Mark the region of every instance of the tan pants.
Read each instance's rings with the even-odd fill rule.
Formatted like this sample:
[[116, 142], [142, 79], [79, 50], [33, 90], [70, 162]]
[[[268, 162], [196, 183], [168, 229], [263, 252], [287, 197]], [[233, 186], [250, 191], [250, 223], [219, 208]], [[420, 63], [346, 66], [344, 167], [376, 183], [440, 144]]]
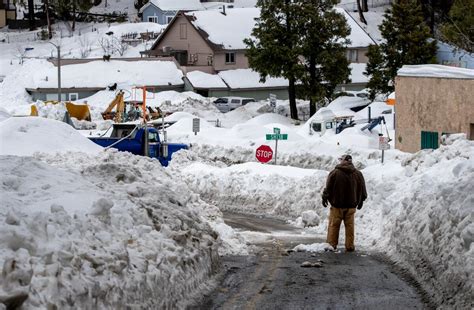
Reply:
[[336, 248], [337, 248], [338, 243], [340, 226], [342, 221], [344, 221], [345, 231], [345, 246], [346, 250], [351, 251], [355, 250], [354, 241], [354, 217], [356, 209], [354, 208], [348, 208], [344, 209], [340, 208], [335, 208], [331, 207], [330, 211], [328, 227], [327, 243]]

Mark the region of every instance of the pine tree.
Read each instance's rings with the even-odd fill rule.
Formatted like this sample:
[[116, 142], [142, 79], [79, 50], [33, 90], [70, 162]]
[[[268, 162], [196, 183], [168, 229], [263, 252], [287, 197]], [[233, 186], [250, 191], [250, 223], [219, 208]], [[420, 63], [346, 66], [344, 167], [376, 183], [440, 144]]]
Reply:
[[303, 88], [307, 96], [310, 100], [310, 116], [316, 112], [317, 108], [316, 104], [332, 98], [337, 85], [347, 81], [350, 74], [349, 63], [346, 57], [346, 49], [349, 42], [347, 37], [350, 33], [350, 29], [344, 16], [338, 13], [333, 9], [335, 2], [324, 0], [309, 0], [301, 2], [301, 16], [298, 20], [301, 25], [302, 33], [300, 38], [302, 46], [302, 55], [304, 60], [305, 70], [302, 80]]
[[248, 47], [246, 54], [250, 67], [259, 73], [262, 81], [267, 77], [283, 77], [289, 80], [289, 91], [290, 115], [292, 119], [298, 119], [296, 103], [296, 90], [295, 86], [298, 78], [304, 70], [303, 65], [299, 63], [299, 57], [301, 50], [298, 43], [299, 35], [296, 23], [299, 15], [299, 8], [294, 1], [286, 0], [258, 0], [257, 5], [261, 10], [261, 14], [252, 33], [253, 38], [245, 39], [244, 41]]
[[442, 37], [447, 41], [471, 53], [474, 53], [474, 1], [470, 0], [456, 0], [453, 5], [449, 14], [449, 16], [441, 28]]
[[366, 70], [366, 75], [370, 75], [369, 87], [374, 97], [376, 93], [386, 93], [394, 90], [394, 81], [398, 70], [404, 65], [410, 65], [432, 63], [436, 62], [436, 41], [430, 40], [430, 31], [423, 18], [423, 14], [420, 7], [415, 0], [397, 0], [393, 5], [391, 9], [388, 9], [384, 15], [385, 19], [379, 28], [384, 39], [378, 48], [372, 47], [369, 51], [369, 60]]
[[315, 102], [321, 102], [323, 98], [331, 97], [337, 85], [347, 80], [350, 72], [345, 54], [345, 50], [348, 42], [345, 38], [349, 35], [350, 29], [344, 16], [336, 12], [333, 8], [336, 0], [259, 0], [258, 5], [261, 9], [261, 15], [252, 33], [254, 39], [245, 39], [248, 49], [246, 54], [251, 68], [260, 73], [262, 80], [269, 76], [286, 78], [289, 82], [290, 115], [292, 119], [297, 119], [295, 83], [301, 82], [304, 94], [310, 98], [310, 113], [313, 114], [316, 110]]

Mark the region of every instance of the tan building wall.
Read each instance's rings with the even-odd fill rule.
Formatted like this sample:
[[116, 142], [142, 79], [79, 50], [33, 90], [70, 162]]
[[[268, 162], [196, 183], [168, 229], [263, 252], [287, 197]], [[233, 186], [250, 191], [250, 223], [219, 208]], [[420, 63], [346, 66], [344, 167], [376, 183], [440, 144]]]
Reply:
[[5, 9], [0, 9], [0, 28], [5, 27], [6, 25], [6, 13]]
[[396, 129], [395, 147], [403, 151], [410, 152], [415, 152], [421, 150], [421, 131], [438, 132], [439, 138], [444, 133], [466, 133], [469, 139], [474, 140], [474, 98], [473, 94], [474, 86], [474, 79], [468, 79], [433, 78], [423, 77], [411, 77], [397, 76], [395, 85], [396, 99], [395, 109]]
[[368, 58], [366, 54], [367, 54], [368, 50], [368, 46], [367, 48], [359, 48], [357, 49], [358, 53], [358, 63], [366, 63], [368, 62]]
[[[215, 54], [214, 61], [214, 69], [217, 71], [227, 70], [240, 69], [245, 69], [249, 68], [248, 60], [246, 56], [244, 51], [236, 51], [235, 54], [235, 63], [229, 64], [228, 65], [225, 61], [226, 57], [226, 52], [220, 52]], [[229, 51], [227, 52], [231, 52], [233, 51]]]
[[176, 50], [188, 50], [188, 63], [199, 66], [208, 66], [209, 56], [213, 57], [213, 52], [197, 31], [185, 17], [179, 16], [173, 25], [168, 31], [165, 36], [155, 49], [160, 50], [164, 47], [169, 46]]

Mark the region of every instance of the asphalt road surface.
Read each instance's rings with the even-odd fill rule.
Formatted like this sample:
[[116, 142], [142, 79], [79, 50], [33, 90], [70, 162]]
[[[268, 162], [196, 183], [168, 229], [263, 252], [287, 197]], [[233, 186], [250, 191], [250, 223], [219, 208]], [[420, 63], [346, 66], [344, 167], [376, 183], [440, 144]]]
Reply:
[[[219, 284], [215, 290], [190, 309], [395, 309], [427, 309], [431, 308], [428, 302], [424, 300], [414, 281], [380, 254], [359, 252], [347, 253], [343, 251], [311, 254], [307, 252], [289, 252], [285, 251], [297, 244], [319, 242], [324, 241], [301, 236], [300, 230], [277, 220], [225, 213], [226, 222], [238, 230], [263, 236], [255, 242], [258, 249], [257, 254], [246, 256], [223, 256], [223, 270]], [[301, 267], [302, 262], [318, 263], [323, 267]]]

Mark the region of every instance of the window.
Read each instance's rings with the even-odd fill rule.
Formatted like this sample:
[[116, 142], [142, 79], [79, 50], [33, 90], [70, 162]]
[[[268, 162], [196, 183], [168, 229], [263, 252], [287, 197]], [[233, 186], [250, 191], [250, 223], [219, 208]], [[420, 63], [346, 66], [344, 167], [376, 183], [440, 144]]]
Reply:
[[333, 128], [333, 123], [331, 122], [326, 122], [326, 126], [325, 124], [326, 129], [330, 129]]
[[311, 126], [312, 124], [312, 129], [316, 132], [321, 132], [321, 123], [312, 123]]
[[225, 63], [228, 64], [234, 64], [235, 62], [235, 52], [229, 52], [231, 53], [226, 53], [225, 58]]
[[255, 100], [253, 99], [246, 99], [242, 100], [242, 105], [245, 105], [250, 102], [255, 102]]
[[438, 132], [432, 132], [422, 131], [421, 134], [421, 149], [437, 149], [439, 145], [439, 143]]
[[168, 24], [172, 21], [173, 17], [174, 16], [166, 16], [166, 23]]
[[213, 102], [215, 103], [228, 103], [228, 99], [226, 98], [218, 98], [218, 99]]
[[180, 39], [187, 39], [187, 25], [185, 24], [180, 24]]
[[357, 50], [353, 49], [348, 49], [346, 53], [346, 56], [349, 62], [353, 63], [358, 62], [358, 55]]
[[157, 16], [148, 16], [148, 22], [158, 23], [158, 19]]
[[232, 99], [231, 102], [232, 103], [236, 104], [240, 104], [240, 99]]
[[71, 101], [75, 101], [79, 99], [78, 94], [79, 93], [70, 93], [69, 96], [69, 100]]

